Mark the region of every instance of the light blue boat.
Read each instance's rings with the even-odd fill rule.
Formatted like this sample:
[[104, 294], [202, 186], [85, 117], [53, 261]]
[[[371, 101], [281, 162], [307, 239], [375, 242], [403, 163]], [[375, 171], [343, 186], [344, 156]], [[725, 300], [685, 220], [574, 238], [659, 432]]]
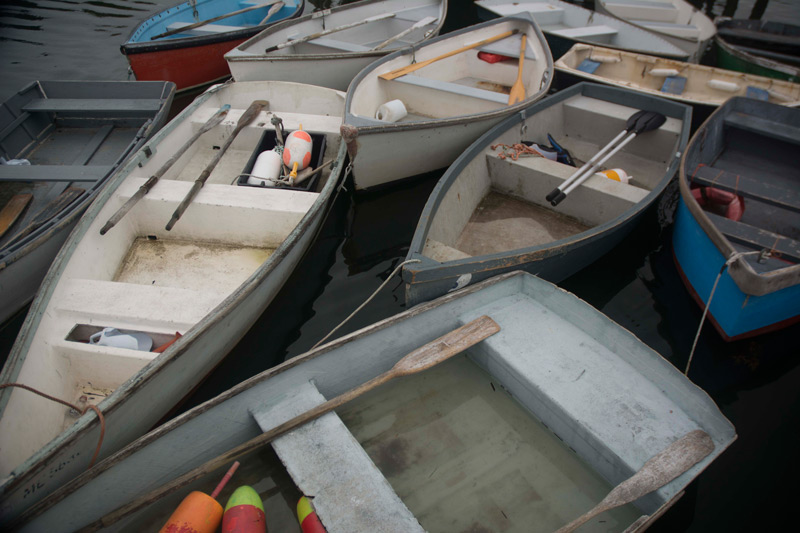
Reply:
[[733, 340], [752, 336], [789, 325], [800, 320], [800, 178], [797, 170], [797, 153], [800, 142], [800, 110], [738, 96], [729, 100], [715, 112], [693, 136], [682, 159], [680, 180], [681, 196], [673, 236], [674, 256], [681, 276], [695, 299], [705, 308], [711, 298], [708, 316], [724, 339]]

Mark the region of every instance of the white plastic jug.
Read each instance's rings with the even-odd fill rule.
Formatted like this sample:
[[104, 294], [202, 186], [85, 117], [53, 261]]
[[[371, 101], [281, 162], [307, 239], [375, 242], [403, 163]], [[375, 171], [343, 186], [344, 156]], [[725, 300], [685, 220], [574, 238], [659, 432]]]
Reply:
[[149, 336], [141, 332], [125, 333], [121, 332], [117, 329], [108, 327], [99, 332], [94, 334], [89, 337], [89, 343], [103, 346], [107, 346], [137, 350], [142, 351], [148, 351], [152, 348], [153, 342]]

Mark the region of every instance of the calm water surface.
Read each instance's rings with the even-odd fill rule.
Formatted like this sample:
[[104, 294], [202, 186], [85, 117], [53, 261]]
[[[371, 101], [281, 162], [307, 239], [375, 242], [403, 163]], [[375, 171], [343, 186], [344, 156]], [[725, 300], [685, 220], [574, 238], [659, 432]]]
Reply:
[[[783, 488], [795, 486], [800, 470], [795, 454], [800, 445], [800, 435], [795, 426], [800, 417], [800, 326], [765, 336], [726, 345], [709, 326], [702, 332], [689, 377], [708, 392], [736, 427], [739, 438], [695, 483], [651, 531], [757, 531], [788, 525], [787, 510], [793, 509], [795, 490]], [[405, 256], [420, 211], [441, 172], [435, 172], [386, 192], [339, 196], [317, 242], [274, 302], [250, 333], [234, 348], [221, 367], [197, 390], [183, 410], [197, 405], [246, 378], [309, 349], [363, 301], [387, 278]], [[0, 5], [0, 99], [4, 99], [34, 79], [128, 79], [127, 64], [118, 48], [138, 22], [150, 13], [172, 4], [174, 0], [4, 0]], [[671, 189], [623, 244], [583, 271], [561, 284], [637, 335], [680, 369], [685, 367], [701, 313], [679, 280], [673, 261], [669, 236], [677, 191]], [[368, 306], [338, 333], [344, 334], [405, 309], [401, 279], [395, 278]], [[800, 2], [793, 0], [769, 0], [764, 18], [800, 24]], [[471, 3], [453, 0], [445, 31], [470, 23]], [[21, 315], [0, 329], [0, 359], [5, 357], [23, 320]], [[753, 8], [754, 0], [738, 0], [733, 16], [746, 18]], [[711, 14], [718, 15], [734, 3], [718, 0], [710, 5]], [[176, 100], [176, 108], [186, 104], [192, 96]], [[709, 7], [708, 2], [694, 0], [694, 4]]]

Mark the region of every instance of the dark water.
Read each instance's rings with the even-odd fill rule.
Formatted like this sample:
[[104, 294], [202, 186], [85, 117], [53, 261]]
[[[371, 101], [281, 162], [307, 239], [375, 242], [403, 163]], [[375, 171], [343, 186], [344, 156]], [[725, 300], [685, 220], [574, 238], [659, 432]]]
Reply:
[[[788, 512], [794, 503], [794, 486], [800, 470], [795, 454], [800, 447], [800, 434], [794, 426], [800, 418], [800, 325], [752, 340], [724, 344], [708, 324], [700, 337], [689, 378], [708, 392], [736, 427], [739, 438], [688, 490], [686, 495], [650, 530], [661, 532], [761, 531], [791, 524]], [[338, 198], [316, 243], [269, 309], [220, 366], [191, 397], [184, 410], [209, 399], [246, 378], [309, 349], [376, 290], [404, 258], [421, 210], [441, 171], [384, 192], [354, 195], [348, 192]], [[118, 48], [139, 20], [175, 0], [40, 0], [4, 0], [0, 5], [0, 98], [4, 99], [34, 79], [127, 79], [127, 65]], [[685, 366], [701, 314], [679, 279], [672, 258], [670, 225], [675, 199], [674, 189], [650, 212], [627, 240], [600, 260], [561, 284], [630, 330], [682, 370]], [[341, 335], [403, 310], [403, 286], [396, 276], [380, 294], [336, 334]], [[800, 23], [800, 3], [795, 0], [770, 0], [763, 18]], [[452, 0], [445, 31], [469, 24], [473, 12], [471, 2]], [[0, 328], [0, 359], [5, 357], [22, 322], [22, 314]], [[754, 6], [754, 0], [738, 0], [734, 16], [747, 18]], [[722, 0], [710, 4], [711, 13], [718, 16], [735, 3]], [[176, 108], [188, 103], [186, 98], [176, 100]], [[701, 0], [693, 0], [695, 5], [709, 5]]]

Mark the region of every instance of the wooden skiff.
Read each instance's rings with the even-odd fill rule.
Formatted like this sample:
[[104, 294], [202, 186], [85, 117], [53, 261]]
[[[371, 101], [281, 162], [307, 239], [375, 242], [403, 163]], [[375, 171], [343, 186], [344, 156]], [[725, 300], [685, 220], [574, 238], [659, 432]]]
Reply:
[[[234, 79], [238, 81], [263, 80], [280, 80], [307, 83], [346, 91], [354, 76], [373, 61], [398, 49], [411, 46], [438, 35], [444, 22], [448, 4], [447, 0], [367, 0], [326, 9], [274, 25], [228, 52], [225, 57]], [[297, 44], [286, 46], [290, 41]], [[265, 51], [280, 46], [277, 50]], [[324, 34], [312, 39], [307, 38]], [[396, 40], [386, 43], [397, 36]]]
[[576, 43], [585, 43], [596, 44], [612, 48], [651, 54], [683, 60], [688, 59], [690, 54], [657, 34], [619, 19], [566, 2], [558, 0], [476, 0], [475, 4], [479, 7], [479, 14], [486, 18], [510, 15], [525, 12], [530, 13], [545, 35], [554, 58], [558, 59]]
[[[555, 283], [584, 268], [620, 242], [633, 228], [642, 212], [655, 201], [677, 171], [680, 154], [688, 141], [691, 110], [686, 106], [631, 91], [583, 83], [544, 99], [493, 128], [466, 150], [446, 172], [429, 197], [410, 245], [407, 260], [419, 260], [403, 267], [407, 305], [413, 305], [499, 273], [523, 269]], [[643, 133], [605, 163], [598, 170], [621, 168], [633, 179], [627, 185], [595, 174], [554, 208], [545, 197], [578, 169], [531, 153], [514, 160], [515, 151], [504, 148], [526, 141], [549, 146], [548, 135], [569, 151], [579, 167], [625, 128], [627, 119], [639, 110], [661, 112], [668, 119], [658, 130]]]
[[677, 266], [686, 285], [701, 307], [705, 308], [716, 284], [708, 313], [709, 318], [726, 341], [748, 337], [785, 326], [800, 320], [800, 180], [797, 170], [796, 156], [800, 143], [800, 109], [791, 109], [746, 98], [732, 98], [719, 108], [693, 136], [682, 159], [680, 177], [681, 196], [673, 234], [673, 249]]
[[[179, 92], [203, 86], [230, 76], [224, 54], [270, 25], [279, 21], [300, 16], [305, 6], [305, 0], [189, 0], [153, 14], [135, 28], [121, 48], [129, 63], [132, 71], [138, 80], [170, 80], [176, 84]], [[270, 10], [280, 2], [282, 7], [270, 15]], [[213, 21], [197, 26], [198, 21]], [[181, 29], [185, 30], [177, 33], [163, 34]]]
[[[105, 432], [100, 457], [109, 455], [150, 429], [216, 366], [270, 303], [312, 242], [341, 175], [346, 150], [338, 137], [344, 94], [335, 90], [284, 82], [241, 82], [215, 86], [198, 98], [166, 126], [119, 171], [84, 216], [56, 258], [29, 313], [0, 376], [0, 383], [18, 382], [79, 406], [96, 403], [105, 415]], [[16, 387], [0, 390], [0, 448], [2, 515], [10, 519], [86, 469], [98, 442], [101, 426], [92, 410], [77, 418], [69, 409]], [[263, 139], [275, 139], [271, 118], [279, 116], [287, 133], [301, 126], [325, 152], [323, 159], [334, 159], [334, 165], [306, 183], [310, 190], [241, 186], [235, 184]], [[225, 104], [231, 107], [222, 123], [200, 136], [140, 201], [104, 236], [99, 232], [113, 214]], [[233, 140], [201, 190], [169, 233], [164, 226], [208, 163], [215, 158], [247, 107], [259, 99], [269, 103]], [[137, 349], [86, 342], [108, 327], [147, 336]], [[174, 338], [176, 331], [183, 335], [159, 354], [151, 351]]]
[[[416, 47], [399, 51], [374, 62], [356, 76], [348, 89], [342, 135], [348, 145], [356, 188], [366, 189], [447, 166], [475, 139], [493, 125], [544, 96], [549, 89], [552, 76], [552, 59], [544, 37], [529, 15], [523, 14], [478, 24], [426, 41]], [[524, 98], [511, 105], [509, 93], [514, 85], [524, 90]], [[526, 40], [522, 71], [520, 75], [519, 62], [522, 35]], [[497, 62], [480, 59], [486, 54], [508, 58]], [[395, 115], [392, 105], [403, 109]]]
[[595, 9], [599, 12], [611, 15], [655, 33], [689, 53], [691, 62], [699, 62], [716, 33], [716, 27], [713, 21], [700, 10], [685, 0], [596, 0]]
[[[256, 487], [265, 503], [268, 531], [299, 532], [292, 509], [300, 494], [312, 495], [314, 508], [328, 532], [401, 532], [486, 530], [525, 531], [554, 531], [597, 503], [612, 486], [639, 470], [645, 461], [688, 432], [700, 430], [710, 436], [714, 450], [680, 477], [631, 505], [600, 516], [585, 527], [590, 531], [641, 531], [651, 524], [736, 437], [734, 428], [705, 393], [644, 343], [578, 298], [534, 276], [518, 272], [493, 279], [407, 311], [290, 360], [251, 379], [163, 425], [89, 471], [27, 513], [16, 531], [105, 530], [156, 531], [191, 489], [210, 493], [234, 457], [222, 458], [220, 466], [165, 497], [151, 491], [301, 413], [379, 376], [410, 352], [485, 314], [501, 328], [463, 353], [425, 371], [394, 380], [283, 436], [237, 459], [243, 464], [218, 499], [224, 503], [235, 486], [246, 484]], [[148, 504], [115, 523], [109, 512], [142, 499]]]
[[733, 96], [746, 96], [792, 107], [800, 106], [800, 84], [702, 65], [693, 64], [661, 58], [607, 49], [590, 45], [577, 45], [556, 62], [559, 86], [567, 85], [576, 80], [587, 80], [630, 89], [667, 98], [694, 106], [694, 129], [721, 104]]
[[0, 165], [0, 296], [0, 324], [32, 300], [54, 257], [84, 211], [117, 168], [165, 123], [175, 89], [174, 84], [167, 82], [116, 82], [38, 81], [30, 84], [2, 104], [0, 115], [0, 155], [5, 161], [26, 160], [30, 165]]

